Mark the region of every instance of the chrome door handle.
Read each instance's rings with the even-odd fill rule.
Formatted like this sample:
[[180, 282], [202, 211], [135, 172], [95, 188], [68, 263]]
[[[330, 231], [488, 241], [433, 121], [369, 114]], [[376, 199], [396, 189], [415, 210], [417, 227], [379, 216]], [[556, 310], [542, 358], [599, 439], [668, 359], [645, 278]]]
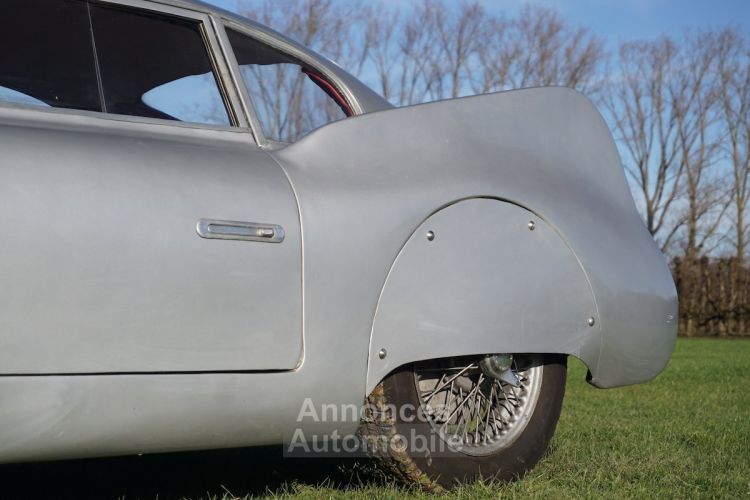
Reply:
[[203, 238], [214, 239], [253, 241], [275, 243], [281, 243], [285, 237], [284, 229], [279, 225], [248, 222], [216, 220], [200, 219], [197, 225], [197, 234]]

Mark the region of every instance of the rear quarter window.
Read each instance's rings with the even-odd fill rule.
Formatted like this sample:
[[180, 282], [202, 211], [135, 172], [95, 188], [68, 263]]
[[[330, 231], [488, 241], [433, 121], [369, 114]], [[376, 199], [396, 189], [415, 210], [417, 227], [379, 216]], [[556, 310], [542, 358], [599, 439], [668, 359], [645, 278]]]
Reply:
[[352, 112], [348, 104], [334, 86], [312, 68], [277, 50], [231, 28], [227, 28], [227, 34], [239, 66], [242, 79], [250, 97], [266, 138], [276, 141], [293, 142], [315, 129], [332, 122], [351, 116]]

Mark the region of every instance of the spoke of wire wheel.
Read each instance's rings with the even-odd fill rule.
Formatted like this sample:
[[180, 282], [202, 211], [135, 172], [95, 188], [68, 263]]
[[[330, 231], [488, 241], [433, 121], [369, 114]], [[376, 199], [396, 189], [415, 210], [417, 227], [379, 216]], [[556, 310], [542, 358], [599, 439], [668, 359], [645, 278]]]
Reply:
[[505, 402], [509, 402], [508, 400], [508, 396], [502, 383], [498, 383], [499, 388], [503, 395], [503, 402], [500, 402], [500, 406], [504, 407], [509, 413], [511, 413], [509, 409], [503, 405]]
[[[479, 439], [479, 434], [481, 414], [482, 392], [480, 388], [475, 399], [475, 417], [474, 421], [476, 421], [474, 437], [474, 443], [476, 444]], [[480, 387], [483, 379], [483, 375], [480, 375], [480, 378], [477, 384]]]
[[475, 417], [473, 421], [475, 425], [475, 443], [479, 440], [479, 431], [481, 426], [482, 414], [482, 396], [484, 396], [482, 389], [482, 385], [486, 377], [482, 374], [480, 377], [478, 382], [479, 390], [475, 399], [475, 405], [476, 409], [475, 413]]
[[517, 407], [520, 406], [520, 399], [517, 394], [517, 390], [515, 387], [511, 386], [511, 391], [513, 394], [513, 401], [515, 401], [510, 403]]
[[484, 430], [485, 441], [487, 440], [489, 435], [488, 431], [490, 418], [492, 410], [492, 402], [494, 394], [494, 384], [490, 386], [491, 389], [487, 405], [487, 417], [485, 423], [485, 432]]
[[418, 371], [421, 372], [442, 372], [454, 370], [461, 370], [465, 368], [466, 367], [462, 367], [458, 366], [459, 367], [449, 367], [427, 368], [419, 368]]
[[[438, 386], [442, 383], [446, 376], [446, 375], [447, 374], [443, 373], [440, 378], [436, 386]], [[424, 400], [424, 405], [428, 407], [429, 409], [429, 400], [425, 401]], [[434, 398], [434, 394], [433, 392], [433, 396]]]
[[[454, 427], [455, 425], [455, 430], [454, 435], [458, 435], [458, 430], [460, 423], [460, 419], [461, 415], [463, 412], [463, 405], [458, 405], [457, 407], [456, 405], [456, 410], [460, 410], [456, 416], [455, 415]], [[460, 386], [457, 400], [459, 400], [463, 398], [463, 390]], [[449, 420], [450, 422], [450, 417]]]
[[[507, 420], [499, 416], [496, 411], [498, 407], [508, 412], [509, 416], [512, 415], [511, 410], [506, 407], [499, 397], [499, 395], [495, 390], [497, 386], [495, 382], [491, 386], [491, 391], [489, 400], [480, 390], [480, 393], [487, 403], [488, 407], [487, 423], [486, 427], [488, 426], [491, 419], [494, 425], [493, 426], [497, 432], [500, 432], [502, 426], [506, 424]], [[497, 427], [497, 422], [500, 422], [499, 429]]]
[[497, 416], [497, 414], [493, 411], [492, 423], [495, 430], [495, 432], [498, 436], [502, 431], [503, 427], [507, 424], [507, 421]]
[[[462, 409], [457, 416], [457, 426], [461, 428], [461, 423], [463, 428], [462, 433], [462, 443], [468, 443], [467, 428], [471, 410], [470, 405], [471, 401], [471, 393], [474, 391], [470, 391], [466, 398], [462, 404]], [[467, 413], [469, 414], [467, 419]]]
[[442, 412], [441, 412], [443, 416], [447, 415], [447, 414], [449, 407], [450, 399], [453, 394], [454, 388], [454, 384], [452, 381], [447, 391], [445, 391], [445, 400], [443, 405]]
[[[474, 395], [474, 392], [478, 390], [479, 386], [478, 385], [466, 396], [467, 397], [462, 399], [461, 403], [456, 407], [448, 418], [447, 420], [450, 421], [451, 418], [456, 415], [456, 414], [463, 406], [466, 401]], [[443, 426], [447, 425], [447, 421]], [[461, 392], [460, 390], [461, 394], [462, 396], [462, 390]]]
[[[514, 392], [510, 395], [507, 394], [505, 390], [504, 386], [501, 382], [500, 387], [501, 391], [503, 392], [504, 400], [511, 404], [512, 406], [516, 407], [520, 406], [520, 404], [517, 397]], [[511, 386], [511, 391], [515, 391], [515, 388]]]
[[[502, 430], [502, 426], [508, 421], [504, 419], [497, 415], [496, 410], [498, 407], [502, 408], [511, 415], [510, 411], [506, 408], [500, 400], [498, 395], [498, 405], [492, 409], [493, 418], [493, 422], [496, 428], [497, 433], [500, 433]], [[498, 420], [500, 423], [500, 428], [497, 427]], [[502, 387], [500, 386], [500, 387], [502, 391]]]
[[454, 381], [464, 373], [477, 365], [474, 363], [464, 368], [458, 373], [450, 379], [443, 384], [442, 386], [438, 386], [427, 398], [424, 402], [427, 403], [443, 388], [447, 385], [452, 384], [453, 380]]
[[470, 424], [474, 423], [477, 413], [477, 400], [481, 391], [481, 381], [483, 377], [483, 374], [480, 374], [479, 380], [476, 384], [476, 392], [475, 396], [471, 398], [471, 400], [467, 402], [468, 416], [464, 421], [464, 434], [465, 442], [468, 443], [469, 439], [469, 432], [470, 432], [468, 428]]
[[503, 389], [502, 386], [499, 386], [501, 391], [503, 392], [503, 396], [502, 401], [499, 397], [498, 393], [498, 397], [497, 407], [504, 409], [508, 414], [510, 417], [513, 413], [512, 409], [507, 406], [508, 405], [512, 406], [513, 407], [512, 403], [507, 399], [507, 395]]

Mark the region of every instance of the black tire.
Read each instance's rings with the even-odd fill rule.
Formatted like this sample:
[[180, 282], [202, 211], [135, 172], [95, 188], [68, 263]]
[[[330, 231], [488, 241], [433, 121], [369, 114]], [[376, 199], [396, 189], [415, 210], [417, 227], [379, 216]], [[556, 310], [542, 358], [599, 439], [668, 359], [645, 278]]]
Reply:
[[[415, 452], [392, 445], [393, 436], [409, 436], [422, 435], [428, 439], [437, 437], [432, 425], [424, 420], [404, 421], [401, 411], [392, 411], [405, 405], [420, 407], [420, 399], [415, 382], [415, 364], [403, 367], [389, 375], [373, 392], [367, 400], [374, 414], [363, 422], [361, 432], [371, 444], [370, 451], [390, 473], [403, 482], [417, 485], [424, 490], [436, 492], [478, 479], [504, 481], [512, 481], [523, 477], [538, 461], [544, 454], [554, 433], [561, 410], [565, 387], [567, 368], [567, 357], [558, 355], [547, 355], [542, 358], [543, 367], [538, 394], [532, 412], [525, 425], [510, 443], [493, 453], [479, 456], [448, 448], [438, 452]], [[391, 442], [388, 446], [372, 444]]]

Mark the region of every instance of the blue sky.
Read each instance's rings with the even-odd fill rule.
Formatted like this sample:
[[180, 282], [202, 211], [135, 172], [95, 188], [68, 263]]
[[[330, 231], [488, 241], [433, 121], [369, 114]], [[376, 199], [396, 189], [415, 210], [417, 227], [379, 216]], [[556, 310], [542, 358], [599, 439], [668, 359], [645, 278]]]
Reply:
[[[662, 33], [679, 34], [682, 29], [700, 29], [734, 24], [750, 36], [750, 0], [481, 0], [486, 8], [494, 12], [505, 12], [511, 15], [516, 12], [526, 3], [540, 4], [555, 7], [573, 24], [587, 26], [606, 39], [610, 47], [614, 47], [619, 40], [655, 37]], [[236, 11], [238, 0], [204, 0], [231, 11]], [[400, 6], [406, 4], [410, 0], [385, 0], [385, 3]], [[461, 0], [448, 0], [448, 2], [458, 4]]]

